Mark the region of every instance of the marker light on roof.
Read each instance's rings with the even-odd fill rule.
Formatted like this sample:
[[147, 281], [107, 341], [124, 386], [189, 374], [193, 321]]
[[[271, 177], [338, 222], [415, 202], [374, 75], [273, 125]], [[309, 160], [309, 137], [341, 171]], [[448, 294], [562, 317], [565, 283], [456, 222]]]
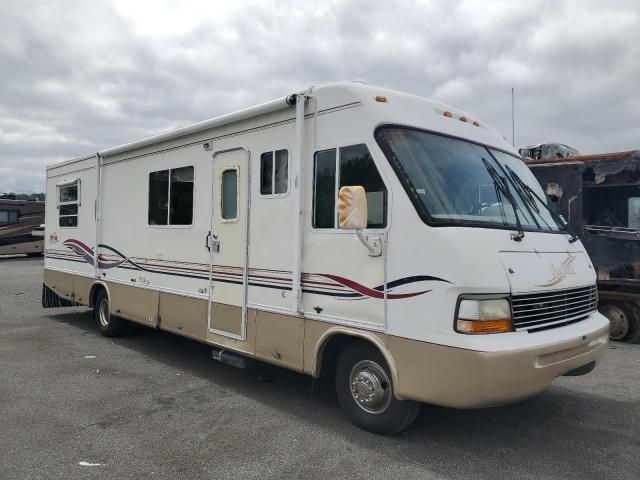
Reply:
[[480, 125], [481, 124], [477, 121], [473, 121], [473, 125], [479, 127]]
[[460, 116], [459, 119], [461, 122], [465, 122], [466, 123], [468, 121], [466, 117], [464, 116]]
[[375, 96], [375, 100], [378, 102], [385, 103], [387, 102], [387, 98], [385, 96], [377, 95], [379, 96]]
[[448, 111], [444, 111], [443, 114], [445, 117], [452, 118], [452, 113]]

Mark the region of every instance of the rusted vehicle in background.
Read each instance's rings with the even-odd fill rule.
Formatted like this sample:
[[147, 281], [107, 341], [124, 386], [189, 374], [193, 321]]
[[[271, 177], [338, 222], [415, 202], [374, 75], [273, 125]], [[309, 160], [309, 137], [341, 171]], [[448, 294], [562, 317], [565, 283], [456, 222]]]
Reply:
[[540, 183], [559, 214], [563, 215], [574, 231], [579, 235], [593, 262], [598, 276], [599, 310], [611, 321], [611, 339], [635, 343], [640, 342], [640, 150], [623, 152], [536, 159], [528, 158], [526, 162]]
[[41, 201], [28, 201], [5, 199], [0, 199], [0, 255], [26, 254], [35, 256], [43, 254], [44, 238], [44, 231], [45, 203]]

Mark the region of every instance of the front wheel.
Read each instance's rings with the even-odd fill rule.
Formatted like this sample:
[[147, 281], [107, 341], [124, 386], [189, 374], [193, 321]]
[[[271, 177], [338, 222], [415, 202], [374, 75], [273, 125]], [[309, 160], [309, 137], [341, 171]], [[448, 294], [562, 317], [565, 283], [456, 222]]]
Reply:
[[610, 336], [611, 340], [632, 343], [636, 343], [640, 338], [640, 318], [636, 305], [629, 302], [621, 302], [617, 303], [606, 303], [600, 307], [600, 312], [610, 320]]
[[121, 335], [124, 332], [125, 324], [123, 319], [114, 316], [110, 314], [109, 301], [108, 296], [105, 290], [100, 290], [96, 297], [93, 310], [94, 318], [102, 335], [108, 337], [113, 337]]
[[409, 427], [419, 413], [421, 405], [416, 402], [399, 400], [395, 398], [388, 365], [379, 350], [369, 343], [364, 341], [356, 341], [347, 346], [338, 359], [335, 376], [337, 395], [342, 409], [353, 423], [366, 430], [374, 433], [386, 435], [396, 434]]

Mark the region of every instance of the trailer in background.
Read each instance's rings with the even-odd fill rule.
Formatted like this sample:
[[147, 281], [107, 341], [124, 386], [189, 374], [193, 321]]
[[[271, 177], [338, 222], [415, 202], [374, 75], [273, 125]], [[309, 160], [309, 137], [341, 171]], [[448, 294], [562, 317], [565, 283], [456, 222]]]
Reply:
[[575, 156], [567, 158], [528, 159], [527, 163], [541, 184], [551, 202], [580, 237], [596, 268], [598, 276], [599, 310], [611, 320], [611, 339], [635, 343], [640, 341], [640, 150], [623, 152]]
[[30, 256], [37, 256], [43, 254], [44, 238], [45, 202], [37, 201], [27, 201], [4, 199], [0, 199], [0, 255], [26, 254]]

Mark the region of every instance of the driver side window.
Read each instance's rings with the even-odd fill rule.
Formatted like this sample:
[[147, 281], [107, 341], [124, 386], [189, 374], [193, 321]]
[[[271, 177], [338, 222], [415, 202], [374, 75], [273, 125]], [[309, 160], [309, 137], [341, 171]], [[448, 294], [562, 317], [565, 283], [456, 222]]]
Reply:
[[344, 186], [363, 186], [366, 192], [368, 216], [367, 228], [384, 228], [387, 223], [387, 190], [365, 143], [326, 150], [316, 152], [314, 156], [313, 211], [312, 225], [315, 229], [337, 229], [337, 221], [336, 200], [339, 189]]

